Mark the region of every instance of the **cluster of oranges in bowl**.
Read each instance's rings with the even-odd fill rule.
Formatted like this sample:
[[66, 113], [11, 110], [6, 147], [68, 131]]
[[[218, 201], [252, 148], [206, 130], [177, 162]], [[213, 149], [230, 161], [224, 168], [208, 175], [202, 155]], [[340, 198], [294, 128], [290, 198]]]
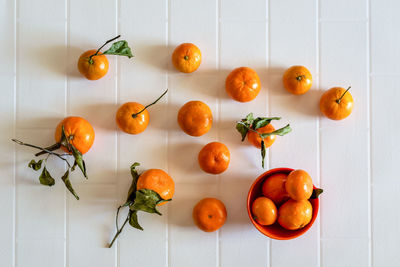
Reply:
[[275, 168], [264, 173], [255, 180], [249, 191], [247, 201], [247, 208], [250, 219], [254, 226], [263, 234], [271, 238], [282, 240], [293, 239], [305, 233], [312, 225], [316, 219], [318, 213], [319, 205], [318, 195], [323, 191], [314, 186], [311, 178], [307, 172], [303, 170], [295, 170], [288, 168]]

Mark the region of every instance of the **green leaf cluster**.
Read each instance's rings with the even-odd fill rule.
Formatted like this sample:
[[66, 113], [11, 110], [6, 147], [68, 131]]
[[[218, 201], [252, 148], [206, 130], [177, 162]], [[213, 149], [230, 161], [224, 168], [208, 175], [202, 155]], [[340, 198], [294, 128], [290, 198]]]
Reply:
[[165, 201], [171, 201], [169, 200], [165, 200], [156, 192], [152, 190], [148, 189], [143, 189], [137, 190], [137, 182], [140, 176], [136, 168], [141, 165], [136, 162], [131, 165], [130, 169], [132, 177], [132, 182], [128, 192], [127, 201], [120, 207], [129, 207], [130, 211], [128, 215], [129, 217], [129, 222], [131, 226], [138, 229], [143, 230], [143, 229], [138, 222], [137, 217], [137, 212], [140, 211], [162, 215], [157, 209], [157, 205]]
[[[37, 171], [41, 169], [43, 164], [43, 169], [39, 177], [39, 180], [42, 185], [51, 186], [55, 185], [55, 179], [51, 175], [46, 167], [47, 160], [50, 155], [54, 155], [65, 161], [67, 163], [68, 167], [66, 171], [61, 178], [64, 183], [66, 187], [77, 200], [79, 200], [79, 197], [73, 188], [71, 182], [69, 178], [70, 173], [74, 171], [77, 165], [86, 179], [87, 178], [86, 167], [85, 162], [80, 151], [71, 144], [70, 139], [66, 136], [65, 131], [63, 126], [62, 128], [61, 138], [60, 142], [49, 147], [43, 148], [28, 144], [18, 141], [18, 144], [24, 145], [36, 148], [42, 150], [42, 152], [35, 154], [37, 155], [48, 154], [45, 159], [41, 159], [37, 162], [33, 159], [29, 162], [28, 167], [34, 169], [32, 170]], [[52, 151], [61, 147], [62, 146], [66, 147], [75, 159], [74, 164], [71, 166], [67, 159], [63, 156]]]
[[236, 130], [241, 134], [242, 142], [244, 141], [249, 131], [256, 132], [262, 138], [261, 144], [261, 148], [262, 166], [264, 169], [264, 164], [266, 152], [266, 148], [265, 143], [263, 139], [267, 137], [273, 135], [277, 135], [282, 136], [292, 131], [292, 130], [289, 124], [284, 127], [274, 131], [270, 133], [259, 133], [257, 129], [264, 127], [271, 123], [272, 120], [280, 120], [280, 117], [260, 117], [254, 118], [253, 113], [249, 113], [245, 118], [240, 121], [236, 123]]
[[[114, 242], [116, 238], [121, 232], [127, 221], [134, 228], [141, 230], [144, 228], [139, 224], [138, 217], [137, 213], [140, 211], [150, 213], [154, 213], [159, 215], [163, 215], [157, 210], [157, 205], [167, 201], [171, 201], [171, 199], [166, 200], [162, 198], [158, 193], [152, 190], [148, 189], [143, 189], [137, 190], [137, 182], [140, 176], [140, 175], [136, 168], [141, 165], [136, 162], [131, 165], [130, 169], [132, 177], [132, 182], [128, 192], [128, 194], [126, 202], [118, 208], [116, 218], [116, 227], [117, 232], [109, 247], [111, 247]], [[118, 223], [118, 217], [120, 209], [125, 207], [129, 207], [129, 211], [125, 222], [121, 228], [119, 228]]]

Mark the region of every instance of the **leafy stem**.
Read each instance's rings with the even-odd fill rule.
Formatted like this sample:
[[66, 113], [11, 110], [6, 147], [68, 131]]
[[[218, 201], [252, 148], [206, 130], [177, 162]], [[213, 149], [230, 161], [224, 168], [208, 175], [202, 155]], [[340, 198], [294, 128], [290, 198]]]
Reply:
[[92, 64], [93, 64], [93, 62], [92, 57], [96, 56], [104, 46], [105, 46], [109, 43], [121, 37], [121, 35], [119, 35], [115, 37], [106, 41], [96, 52], [96, 53], [90, 56], [89, 59], [89, 63]]
[[129, 220], [129, 216], [128, 215], [121, 228], [122, 229], [117, 229], [117, 232], [109, 245], [109, 248], [111, 248], [115, 241], [122, 231], [126, 224]]
[[261, 148], [262, 166], [264, 169], [264, 161], [266, 154], [266, 145], [264, 139], [269, 136], [276, 135], [282, 136], [292, 131], [292, 130], [289, 124], [277, 130], [267, 133], [261, 133], [257, 130], [266, 126], [271, 123], [272, 120], [280, 120], [280, 117], [260, 117], [254, 118], [253, 113], [249, 113], [245, 118], [240, 121], [236, 122], [236, 130], [240, 133], [242, 137], [243, 142], [249, 131], [256, 132], [261, 139], [261, 145], [260, 143]]
[[[130, 187], [128, 193], [127, 199], [124, 204], [118, 207], [116, 215], [116, 219], [115, 223], [116, 227], [116, 233], [114, 237], [110, 243], [108, 247], [111, 248], [117, 238], [121, 233], [127, 222], [134, 228], [141, 230], [144, 230], [139, 223], [137, 213], [139, 211], [161, 215], [161, 213], [157, 210], [156, 206], [166, 201], [171, 201], [171, 199], [164, 199], [156, 192], [152, 190], [148, 189], [141, 189], [137, 190], [137, 182], [140, 176], [140, 175], [136, 169], [140, 164], [136, 162], [130, 166], [132, 178], [132, 182]], [[120, 209], [125, 207], [129, 207], [129, 211], [126, 219], [121, 228], [120, 229], [118, 225]]]
[[149, 107], [157, 103], [168, 91], [168, 89], [166, 89], [166, 91], [159, 97], [153, 102], [144, 107], [143, 109], [136, 113], [132, 114], [132, 117], [135, 118], [141, 113]]
[[344, 96], [351, 88], [351, 87], [350, 85], [341, 96], [340, 98], [335, 101], [337, 102], [335, 103], [340, 104], [341, 101]]
[[10, 139], [14, 142], [20, 145], [26, 146], [34, 148], [41, 150], [46, 153], [56, 156], [61, 159], [65, 161], [69, 167], [70, 169], [71, 167], [71, 166], [67, 159], [65, 158], [61, 155], [45, 148], [44, 148], [34, 145], [22, 142], [22, 141], [15, 139]]
[[[34, 155], [37, 156], [44, 154], [47, 154], [45, 158], [41, 159], [37, 162], [33, 159], [29, 162], [28, 167], [33, 169], [35, 171], [39, 171], [42, 167], [42, 162], [44, 166], [42, 172], [39, 177], [39, 180], [42, 185], [52, 186], [56, 183], [54, 179], [49, 172], [46, 167], [47, 159], [52, 155], [57, 157], [61, 159], [67, 163], [68, 167], [61, 179], [64, 183], [66, 187], [75, 198], [79, 201], [79, 197], [73, 188], [71, 182], [69, 178], [70, 173], [74, 171], [76, 166], [77, 166], [81, 169], [84, 176], [87, 177], [86, 172], [85, 162], [82, 158], [81, 152], [77, 149], [74, 146], [70, 141], [72, 140], [73, 136], [71, 135], [67, 137], [65, 133], [64, 126], [62, 126], [61, 139], [59, 142], [54, 145], [44, 148], [34, 145], [26, 143], [16, 139], [12, 139], [12, 141], [18, 144], [30, 147], [41, 150], [42, 151]], [[66, 147], [70, 153], [72, 154], [60, 154], [52, 151], [62, 147], [60, 146]], [[75, 161], [73, 165], [70, 164], [67, 157], [71, 155], [74, 157]]]
[[[61, 147], [61, 143], [57, 142], [59, 143], [56, 143], [50, 146], [45, 148], [46, 150], [53, 151], [59, 149]], [[39, 156], [47, 153], [49, 152], [43, 151], [36, 153], [35, 156]]]

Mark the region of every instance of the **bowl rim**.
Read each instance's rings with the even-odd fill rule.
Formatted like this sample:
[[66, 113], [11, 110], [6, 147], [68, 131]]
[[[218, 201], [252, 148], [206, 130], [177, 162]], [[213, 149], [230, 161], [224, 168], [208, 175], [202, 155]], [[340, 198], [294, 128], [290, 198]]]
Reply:
[[[288, 174], [295, 169], [284, 167], [279, 167], [277, 168], [273, 168], [266, 171], [257, 177], [253, 182], [248, 192], [247, 199], [247, 210], [248, 216], [251, 222], [259, 232], [268, 237], [273, 239], [280, 240], [288, 240], [296, 238], [302, 235], [308, 231], [311, 227], [315, 221], [318, 215], [319, 209], [319, 198], [314, 199], [312, 204], [313, 208], [313, 214], [310, 222], [304, 227], [300, 229], [293, 231], [293, 236], [283, 236], [275, 235], [265, 231], [265, 229], [253, 219], [251, 212], [251, 208], [250, 197], [254, 189], [254, 187], [260, 180], [265, 179], [273, 174], [282, 173]], [[313, 189], [316, 189], [315, 185], [313, 183]], [[287, 230], [290, 231], [292, 230]]]

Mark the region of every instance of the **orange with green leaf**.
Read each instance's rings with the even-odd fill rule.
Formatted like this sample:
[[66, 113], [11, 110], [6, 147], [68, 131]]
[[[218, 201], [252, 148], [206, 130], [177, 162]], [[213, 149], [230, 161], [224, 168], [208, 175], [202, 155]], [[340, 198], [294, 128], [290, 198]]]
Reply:
[[133, 57], [130, 47], [128, 45], [127, 41], [123, 40], [113, 43], [111, 47], [105, 51], [101, 53], [101, 49], [108, 44], [117, 39], [121, 37], [119, 34], [118, 36], [107, 41], [100, 48], [96, 50], [89, 50], [83, 53], [80, 57], [77, 64], [79, 72], [85, 77], [90, 80], [97, 80], [101, 78], [107, 74], [109, 67], [109, 63], [106, 55], [111, 55], [126, 56], [129, 58]]
[[[164, 204], [169, 201], [171, 201], [175, 190], [175, 185], [173, 179], [164, 171], [160, 169], [150, 169], [141, 173], [140, 175], [136, 168], [141, 165], [139, 163], [135, 162], [130, 169], [133, 180], [129, 189], [127, 199], [124, 204], [118, 207], [116, 217], [116, 233], [109, 246], [110, 249], [126, 225], [128, 223], [134, 228], [141, 230], [143, 229], [138, 220], [138, 211], [162, 215], [156, 207]], [[127, 217], [120, 229], [118, 221], [121, 208], [127, 208], [129, 209]]]
[[292, 130], [289, 124], [277, 130], [271, 125], [271, 120], [280, 120], [280, 117], [259, 117], [255, 118], [252, 112], [243, 119], [236, 124], [236, 130], [240, 133], [242, 137], [242, 141], [245, 141], [246, 135], [251, 144], [258, 148], [261, 148], [262, 166], [264, 169], [264, 161], [266, 153], [266, 148], [273, 144], [277, 135], [282, 136], [287, 134], [292, 131]]
[[130, 134], [138, 134], [144, 131], [148, 127], [150, 117], [147, 108], [157, 103], [168, 91], [168, 88], [160, 97], [150, 104], [146, 106], [136, 102], [128, 102], [122, 105], [118, 110], [116, 114], [116, 122], [119, 128], [123, 131]]
[[[61, 178], [68, 190], [74, 195], [78, 201], [79, 197], [73, 188], [69, 178], [70, 173], [74, 171], [77, 165], [87, 179], [86, 166], [85, 162], [83, 159], [82, 155], [86, 153], [92, 146], [94, 141], [95, 135], [94, 129], [88, 121], [80, 117], [75, 117], [71, 116], [64, 119], [57, 125], [55, 132], [55, 139], [56, 143], [47, 147], [42, 147], [26, 143], [16, 139], [12, 139], [15, 143], [40, 150], [35, 156], [38, 157], [42, 155], [46, 155], [45, 157], [37, 161], [33, 159], [29, 162], [28, 167], [32, 168], [35, 171], [42, 169], [42, 172], [38, 179], [42, 185], [51, 186], [55, 185], [55, 180], [51, 175], [49, 171], [46, 167], [47, 160], [51, 156], [57, 157], [62, 160], [67, 164], [67, 170]], [[61, 154], [54, 151], [60, 148], [66, 152], [66, 154]], [[68, 159], [70, 155], [74, 158], [74, 162], [72, 165]]]

